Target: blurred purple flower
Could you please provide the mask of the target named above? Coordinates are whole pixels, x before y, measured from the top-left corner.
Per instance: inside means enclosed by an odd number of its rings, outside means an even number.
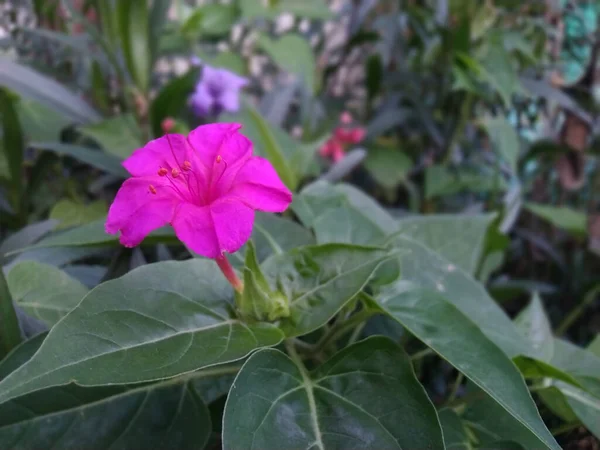
[[[202,72],[202,77],[196,86],[195,90],[190,99],[191,107],[198,116],[215,116],[224,111],[235,113],[239,110],[239,97],[241,89],[249,83],[247,79],[225,69],[219,69],[204,65]]]

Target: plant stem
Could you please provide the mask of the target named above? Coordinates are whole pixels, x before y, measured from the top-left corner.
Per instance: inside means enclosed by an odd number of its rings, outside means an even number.
[[[337,323],[316,343],[314,352],[318,353],[337,340],[352,329],[361,324],[374,315],[379,314],[379,311],[367,309],[363,309],[349,318],[345,321],[338,325]]]
[[[459,389],[464,379],[464,374],[461,372],[459,372],[457,377],[453,385],[446,403],[450,403],[454,401],[456,398]]]
[[[586,293],[583,299],[583,301],[572,310],[556,329],[556,335],[561,336],[571,327],[573,323],[577,321],[584,312],[586,308],[592,304],[596,297],[600,292],[600,283]]]
[[[434,352],[431,348],[427,348],[425,349],[420,351],[410,356],[411,360],[414,361],[419,360],[429,355],[434,354]]]
[[[223,273],[225,277],[234,288],[237,292],[242,293],[244,286],[242,281],[238,277],[230,263],[225,255],[215,258],[215,261]]]
[[[21,334],[18,320],[11,295],[8,286],[6,279],[2,271],[0,269],[0,360],[6,356],[9,352],[21,342]]]
[[[550,430],[552,435],[555,436],[568,432],[576,428],[581,425],[581,422],[577,421],[578,422],[572,422],[561,425]]]

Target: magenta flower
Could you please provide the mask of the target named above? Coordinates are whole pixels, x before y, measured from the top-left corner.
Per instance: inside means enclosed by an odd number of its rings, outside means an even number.
[[[239,110],[239,102],[240,90],[249,83],[247,79],[225,69],[219,69],[204,65],[202,72],[202,76],[196,87],[195,91],[190,98],[190,103],[195,113],[199,116],[216,116],[224,111],[234,113]]]
[[[114,234],[120,231],[120,242],[127,247],[137,246],[152,230],[168,224],[172,225],[178,238],[194,251],[206,257],[219,259],[225,252],[234,253],[250,238],[254,220],[254,211],[281,212],[288,207],[292,199],[292,194],[285,186],[268,160],[253,155],[252,142],[238,131],[242,125],[231,123],[200,125],[186,137],[178,134],[168,134],[152,141],[134,152],[122,165],[133,175],[124,182],[110,208],[105,226],[107,233]]]

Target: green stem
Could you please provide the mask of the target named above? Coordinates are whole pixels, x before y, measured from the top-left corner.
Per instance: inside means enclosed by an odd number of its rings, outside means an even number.
[[[551,430],[550,430],[553,436],[556,436],[570,431],[580,426],[582,422],[576,421],[578,422],[574,422],[566,423],[560,426],[556,427]]]
[[[314,353],[320,352],[352,329],[361,324],[374,315],[379,314],[379,311],[367,309],[363,309],[349,318],[345,321],[338,325],[336,323],[315,345]]]
[[[461,372],[459,372],[457,377],[453,385],[450,393],[446,403],[450,403],[454,401],[456,398],[459,389],[464,379],[464,374]]]
[[[446,150],[446,154],[444,158],[444,164],[448,164],[451,159],[454,145],[459,139],[464,128],[470,117],[474,98],[474,95],[471,93],[467,93],[461,105],[460,116],[459,121],[457,125],[454,129]]]
[[[426,356],[434,354],[434,352],[431,348],[427,348],[425,349],[420,351],[410,356],[411,360],[414,361],[419,360],[425,357]]]
[[[600,283],[586,293],[583,299],[583,301],[572,310],[556,329],[556,335],[561,336],[571,327],[573,323],[577,321],[584,312],[586,308],[592,304],[600,291]]]

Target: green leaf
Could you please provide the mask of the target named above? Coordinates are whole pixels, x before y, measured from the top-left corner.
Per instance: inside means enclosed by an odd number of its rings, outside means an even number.
[[[133,115],[129,113],[109,118],[99,122],[77,128],[82,134],[94,140],[104,151],[121,159],[125,159],[131,155],[133,151],[143,146],[140,130]]]
[[[165,262],[142,266],[120,278],[103,283],[91,291],[78,306],[53,327],[41,347],[31,360],[0,382],[0,403],[42,389],[74,382],[83,386],[135,383],[169,378],[205,367],[229,362],[243,358],[258,348],[276,345],[283,339],[283,333],[273,325],[260,323],[248,325],[230,316],[232,289],[213,262],[195,259],[184,262]]]
[[[512,416],[496,401],[481,390],[470,384],[468,386],[468,395],[473,395],[464,414],[463,418],[478,441],[482,448],[490,448],[497,449],[506,447],[498,447],[491,445],[498,441],[503,440],[508,440],[516,442],[524,446],[525,449],[538,449],[543,448],[541,443],[534,433],[527,428],[520,422]]]
[[[121,39],[121,45],[128,70],[138,89],[144,94],[148,92],[150,85],[151,59],[149,17],[148,0],[129,0],[128,2],[116,2],[119,31]]]
[[[398,222],[400,234],[421,243],[471,275],[474,275],[482,255],[486,234],[489,227],[496,215],[492,214],[464,215],[439,214],[435,215],[415,216],[403,218]]]
[[[4,153],[7,164],[11,182],[13,197],[13,206],[16,210],[20,210],[21,206],[21,197],[23,189],[23,178],[22,173],[25,148],[25,142],[22,127],[17,112],[16,104],[17,102],[16,98],[7,90],[0,88],[0,116],[2,119],[2,149]]]
[[[0,269],[0,361],[14,348],[21,342],[21,333],[18,320],[14,306],[12,297],[4,273]]]
[[[210,59],[210,65],[214,67],[223,68],[243,76],[247,75],[248,71],[247,64],[243,58],[237,53],[226,51],[218,53],[214,58]]]
[[[347,449],[351,448],[390,449],[426,448],[439,449],[444,448],[441,430],[435,410],[424,390],[415,377],[410,360],[401,348],[387,338],[373,337],[346,348],[310,374],[283,353],[276,350],[263,350],[250,357],[237,376],[226,403],[223,424],[223,446],[224,450],[244,448],[274,448],[283,444],[286,448]]]
[[[57,229],[63,229],[85,224],[106,217],[107,211],[106,203],[102,200],[96,200],[87,205],[76,202],[69,199],[62,199],[50,210],[49,219],[54,219],[60,222]]]
[[[486,41],[485,54],[482,55],[480,77],[483,81],[488,82],[498,94],[502,100],[504,105],[508,107],[511,103],[513,95],[521,90],[519,80],[509,54],[505,48],[504,43],[504,38],[502,32],[494,32],[488,34]]]
[[[16,105],[18,114],[27,140],[31,140],[46,141],[59,140],[61,131],[67,127],[71,122],[68,118],[57,113],[39,102],[28,99],[21,99]]]
[[[520,145],[519,138],[515,129],[502,114],[495,117],[486,117],[483,121],[483,125],[487,132],[493,147],[496,151],[509,165],[514,174],[516,173],[518,160],[520,153]]]
[[[0,245],[0,257],[19,249],[25,247],[29,246],[56,228],[58,222],[55,220],[46,220],[41,222],[30,224],[6,238]]]
[[[200,37],[217,37],[228,34],[237,21],[238,11],[236,5],[212,4],[197,7],[194,11],[181,27],[181,32],[191,38],[196,39]]]
[[[5,377],[28,361],[39,348],[47,335],[47,332],[43,332],[29,339],[22,342],[9,353],[5,358],[0,361],[0,380],[5,378]]]
[[[52,79],[41,74],[6,57],[0,57],[0,86],[4,86],[16,92],[24,98],[36,101],[55,111],[72,122],[86,123],[100,120],[101,116],[95,111],[80,97]]]
[[[481,170],[477,172],[467,169],[458,169],[454,170],[442,165],[433,165],[425,168],[425,199],[428,200],[438,197],[448,196],[464,192],[472,192],[483,193],[495,191],[502,191],[506,190],[506,182],[503,177],[497,176],[492,172],[486,173]]]
[[[414,335],[460,371],[491,397],[505,410],[521,424],[535,435],[541,443],[552,449],[561,449],[544,424],[523,379],[509,358],[484,334],[480,328],[450,302],[436,292],[415,287],[408,282],[401,291],[397,286],[395,292],[377,297],[379,304]]]
[[[533,296],[529,305],[523,310],[520,313],[515,320],[517,326],[525,337],[532,343],[533,349],[538,353],[538,359],[545,361],[550,361],[554,353],[554,341],[552,333],[552,328],[540,298],[537,293]]]
[[[263,143],[263,148],[266,157],[273,165],[279,176],[287,187],[294,192],[298,182],[297,178],[288,161],[284,155],[278,141],[275,136],[272,128],[256,109],[247,103],[246,108],[257,129]]]
[[[369,149],[365,162],[365,167],[376,181],[385,188],[392,189],[400,185],[406,178],[413,165],[412,160],[404,153],[398,149],[379,147],[373,147]]]
[[[437,253],[429,249],[422,244],[400,234],[391,239],[390,245],[402,251],[399,256],[402,278],[395,283],[385,288],[383,295],[388,296],[394,296],[396,291],[403,292],[407,283],[416,286],[438,292],[442,295],[465,315],[475,322],[486,336],[506,353],[511,358],[517,355],[535,356],[533,350],[528,342],[518,331],[513,323],[493,299],[489,296],[484,287],[461,269]]]
[[[251,20],[261,18],[274,19],[282,13],[290,13],[296,16],[312,19],[323,20],[331,19],[333,15],[324,0],[280,0],[265,4],[264,0],[243,0],[239,1],[242,12],[242,17],[247,20]]]
[[[385,249],[338,244],[328,244],[319,246],[312,246],[292,250],[285,254],[273,256],[264,263],[263,268],[267,277],[281,285],[290,302],[290,317],[281,319],[280,327],[288,337],[304,335],[322,326],[330,319],[348,302],[361,291],[375,271],[389,257]]]
[[[315,92],[317,89],[315,78],[316,68],[316,62],[311,48],[307,40],[297,34],[289,33],[277,40],[272,39],[266,35],[260,34],[257,41],[260,48],[264,50],[277,66],[290,73],[299,76],[305,84],[310,93]]]
[[[579,347],[561,339],[554,339],[554,352],[552,360],[550,362],[553,366],[557,367],[579,377],[585,377],[600,378],[600,358],[590,351]]]
[[[75,385],[43,391],[23,397],[3,405],[0,415],[0,447],[5,449],[42,448],[161,448],[165,449],[202,448],[208,439],[211,429],[211,421],[208,409],[190,383],[183,382],[170,382],[146,386],[128,391],[117,387],[83,388]]]
[[[438,412],[439,418],[442,428],[444,437],[445,449],[450,450],[454,449],[461,450],[470,450],[469,438],[464,424],[458,414],[451,409],[445,408]]]
[[[577,416],[590,432],[600,439],[600,422],[598,419],[600,416],[600,398],[594,396],[586,392],[571,385],[558,381],[554,381],[553,385],[557,387],[564,396],[568,404],[576,416]]]
[[[587,217],[585,213],[563,206],[558,207],[533,203],[528,202],[524,204],[524,208],[555,226],[563,229],[577,236],[583,236],[587,235]]]
[[[162,120],[168,117],[176,117],[187,107],[187,100],[194,87],[198,81],[199,73],[199,69],[192,69],[182,76],[170,80],[160,91],[151,104],[149,113],[154,136],[159,137],[163,135],[161,124]]]
[[[51,327],[75,307],[86,294],[88,290],[84,285],[61,270],[53,266],[32,261],[24,261],[12,267],[7,277],[8,286],[15,302],[26,312],[42,321]]]
[[[11,251],[8,255],[34,249],[58,247],[91,247],[114,246],[118,244],[118,235],[107,234],[105,230],[105,224],[106,218],[102,219],[48,236],[31,246],[18,248]],[[143,242],[144,244],[157,243],[178,243],[172,228],[168,227],[163,227],[152,232]]]
[[[42,150],[51,151],[60,155],[71,157],[81,162],[111,174],[124,178],[129,176],[127,172],[121,165],[120,159],[110,154],[98,150],[85,147],[68,144],[64,144],[56,142],[34,142],[29,144],[31,147]]]
[[[587,349],[598,357],[600,358],[600,334],[596,334],[596,336],[588,346]]]

